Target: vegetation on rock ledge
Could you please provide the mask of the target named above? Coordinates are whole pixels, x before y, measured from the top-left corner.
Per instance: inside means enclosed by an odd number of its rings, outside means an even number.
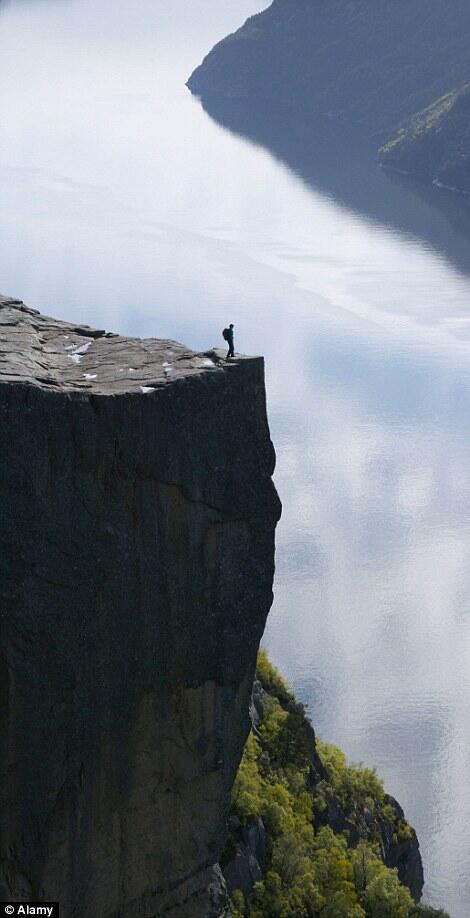
[[[285,682],[262,650],[258,659],[257,723],[248,740],[232,792],[231,824],[232,829],[222,861],[224,867],[237,855],[239,834],[232,826],[262,825],[265,836],[265,855],[262,876],[249,890],[232,889],[232,918],[374,918],[408,918],[412,916],[445,918],[445,913],[416,905],[408,888],[400,882],[397,870],[385,867],[382,831],[384,823],[390,828],[394,845],[415,835],[402,817],[402,813],[385,793],[382,783],[373,770],[348,764],[343,753],[335,747],[316,741],[303,706],[297,702]]]
[[[405,123],[390,141],[379,150],[381,161],[385,166],[422,177],[440,186],[470,194],[470,83],[466,82],[461,86],[439,98],[423,111]]]

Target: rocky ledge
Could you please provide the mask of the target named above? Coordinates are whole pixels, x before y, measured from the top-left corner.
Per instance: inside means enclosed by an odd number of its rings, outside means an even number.
[[[251,363],[260,367],[262,358],[239,358],[229,362],[224,359],[225,352],[217,350],[197,354],[175,341],[155,339],[141,340],[69,323],[44,316],[15,299],[0,296],[0,380],[40,386],[47,389],[88,393],[92,395],[149,394],[172,382],[211,371],[226,372],[236,365]]]
[[[0,630],[0,898],[59,900],[66,916],[93,918],[167,915],[173,918],[225,915],[226,895],[218,863],[223,848],[231,788],[250,727],[249,706],[258,646],[272,600],[274,532],[281,508],[271,478],[275,459],[267,425],[263,358],[240,358],[227,363],[216,350],[198,354],[173,341],[137,340],[47,318],[14,299],[0,299]]]

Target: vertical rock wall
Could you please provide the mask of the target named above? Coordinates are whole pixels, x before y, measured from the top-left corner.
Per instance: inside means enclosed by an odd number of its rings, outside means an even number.
[[[131,340],[48,319],[11,300],[0,299],[0,797],[0,898],[59,899],[65,918],[93,918],[167,915],[182,918],[218,916],[224,913],[224,898],[215,866],[223,844],[229,793],[249,728],[248,710],[257,650],[272,599],[274,529],[281,508],[271,480],[275,460],[266,419],[263,359],[239,359],[228,365],[217,353],[195,354],[173,342]]]

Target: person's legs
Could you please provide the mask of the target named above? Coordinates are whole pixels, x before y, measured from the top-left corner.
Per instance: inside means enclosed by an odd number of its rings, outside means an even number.
[[[227,357],[234,357],[234,347],[233,343],[230,343]]]

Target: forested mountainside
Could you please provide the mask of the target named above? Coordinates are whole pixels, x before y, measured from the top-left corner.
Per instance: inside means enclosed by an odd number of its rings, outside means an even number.
[[[461,88],[446,94],[409,121],[380,151],[381,159],[384,165],[406,173],[419,175],[439,185],[470,194],[470,83],[466,83]]]
[[[340,749],[318,741],[305,711],[262,650],[259,654],[252,706],[253,726],[234,785],[229,823],[230,832],[221,863],[230,894],[232,918],[405,918],[448,918],[444,912],[416,904],[422,893],[423,873],[417,838],[396,801],[385,793],[382,783],[373,770],[360,766],[350,766]]]
[[[217,44],[187,81],[190,90],[204,100],[224,100],[229,103],[243,102],[255,107],[269,105],[297,110],[300,117],[308,119],[323,115],[358,124],[377,147],[388,142],[406,124],[407,159],[418,174],[435,178],[441,164],[441,154],[433,149],[435,132],[431,133],[425,145],[418,140],[413,118],[451,93],[454,100],[453,115],[440,120],[440,146],[444,147],[448,140],[451,148],[443,173],[460,175],[459,151],[465,144],[467,123],[463,111],[466,95],[464,88],[470,80],[470,4],[464,0],[357,0],[275,0],[267,10],[251,18],[236,32]],[[392,165],[392,155],[387,153],[387,160]],[[401,143],[400,156],[406,153]]]

